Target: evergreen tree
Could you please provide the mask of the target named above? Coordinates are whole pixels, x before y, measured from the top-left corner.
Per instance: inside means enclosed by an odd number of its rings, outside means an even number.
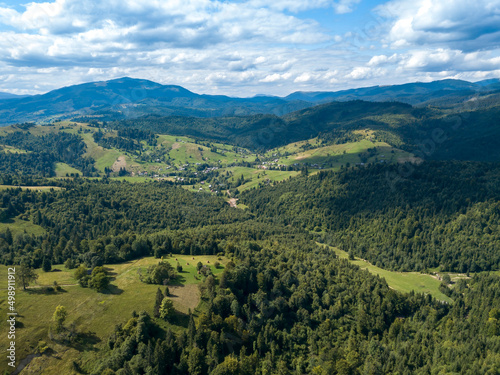
[[[51,271],[52,267],[52,265],[50,259],[44,256],[42,264],[42,268],[44,272],[48,272]]]
[[[160,308],[163,300],[165,296],[163,294],[160,289],[159,287],[157,290],[154,308],[154,316],[156,317],[160,317]]]
[[[160,306],[159,313],[160,318],[166,320],[173,316],[175,310],[173,306],[173,302],[170,298],[164,297]]]

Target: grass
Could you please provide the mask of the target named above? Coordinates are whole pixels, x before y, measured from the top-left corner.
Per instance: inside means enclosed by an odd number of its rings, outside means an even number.
[[[21,149],[11,146],[7,145],[2,145],[3,148],[5,152],[10,153],[24,154],[29,153],[25,150]]]
[[[91,157],[95,160],[95,166],[99,171],[103,172],[106,167],[111,169],[113,163],[124,153],[117,150],[111,149],[106,149],[96,143],[93,138],[93,133],[83,133],[79,135],[81,135],[84,141],[87,146],[87,150],[85,155]]]
[[[263,171],[265,170],[260,171],[259,170],[252,172],[257,176],[253,176],[252,180],[238,187],[239,192],[243,191],[254,188],[254,187],[258,187],[260,183],[266,184],[277,181],[282,181],[287,179],[290,177],[294,177],[301,172],[293,171],[267,170]]]
[[[56,356],[36,358],[33,363],[37,365],[43,363],[43,374],[72,374],[69,366],[72,360],[79,358],[91,360],[94,351],[103,346],[117,323],[125,323],[131,316],[132,312],[145,310],[152,315],[156,292],[159,286],[164,292],[165,287],[156,285],[143,284],[139,279],[138,270],[158,263],[159,259],[148,257],[137,260],[106,266],[112,277],[111,286],[105,293],[98,293],[94,290],[80,287],[72,277],[74,270],[68,270],[62,265],[53,265],[53,271],[47,273],[37,270],[39,274],[38,285],[53,285],[54,280],[63,287],[63,292],[41,293],[42,289],[37,287],[24,291],[17,284],[16,299],[16,308],[21,326],[17,328],[16,339],[17,363],[33,352],[39,340],[47,341],[50,347],[58,352]],[[196,265],[199,261],[206,265],[213,265],[217,260],[217,256],[194,256],[175,255],[167,260],[175,266],[177,264],[176,257],[183,268],[180,278],[172,288],[172,300],[177,311],[185,313],[199,304],[199,295],[197,284],[202,283],[202,277],[196,274]],[[53,313],[58,305],[64,305],[68,312],[67,325],[74,323],[78,332],[83,333],[92,338],[93,344],[83,349],[62,347],[49,340],[48,331]],[[7,306],[7,291],[3,288],[0,292],[0,305],[4,311]],[[7,266],[0,266],[0,280],[7,280]],[[220,268],[211,267],[214,274],[220,274],[227,259],[222,259]],[[0,335],[0,346],[7,348],[7,335]],[[0,330],[6,333],[7,325],[5,319],[1,319]],[[0,372],[6,369],[6,361],[1,361]],[[175,329],[184,329],[176,326]]]
[[[347,163],[354,164],[364,162],[364,163],[373,162],[377,160],[385,160],[389,162],[395,162],[400,155],[407,155],[407,153],[393,148],[385,142],[375,142],[365,139],[360,141],[337,145],[331,145],[307,150],[290,155],[284,158],[280,158],[278,163],[287,165],[308,163],[311,164],[318,164],[331,163],[333,168]],[[367,154],[363,160],[362,154],[373,148],[377,148],[376,152],[372,154]]]
[[[256,187],[261,183],[266,184],[271,182],[280,181],[296,176],[299,172],[295,171],[266,170],[244,167],[231,167],[221,169],[221,174],[228,172],[232,173],[232,177],[228,180],[232,182],[237,180],[243,175],[244,179],[248,181],[238,187],[239,192],[246,190]],[[198,186],[197,183],[196,188],[200,187],[203,185]]]
[[[65,163],[56,163],[56,169],[55,167],[56,177],[63,177],[70,176],[72,173],[76,175],[77,174],[82,175],[81,171],[77,169],[72,167]]]
[[[367,269],[370,273],[383,277],[391,288],[398,291],[407,293],[413,291],[417,293],[421,293],[430,294],[437,299],[443,301],[450,303],[454,301],[442,293],[439,289],[440,281],[435,277],[427,274],[423,274],[416,272],[397,272],[385,270],[359,258],[355,258],[351,263],[356,265],[363,269]],[[331,247],[332,250],[341,258],[348,259],[348,253],[337,248]]]
[[[201,144],[196,143],[194,139],[192,138],[180,136],[159,135],[158,142],[160,145],[171,149],[168,153],[169,157],[173,160],[173,164],[180,164],[201,162],[212,163],[220,163],[221,165],[225,165],[243,160],[251,162],[255,160],[255,155],[244,149],[245,155],[238,153],[233,150],[233,146],[226,144],[211,142],[209,143],[217,148],[217,152],[212,152],[210,148]]]
[[[28,186],[8,185],[0,185],[0,190],[7,189],[17,188],[21,188],[23,190],[41,190],[39,191],[47,190],[51,190],[51,189],[55,190],[59,190],[63,189],[61,187],[53,186]]]
[[[46,233],[45,229],[40,226],[34,224],[30,221],[21,219],[16,217],[5,222],[0,223],[0,233],[4,232],[9,228],[14,236],[25,233],[32,234],[37,236],[42,235]]]
[[[312,139],[296,142],[268,151],[265,155],[267,157],[272,157],[275,155],[273,154],[282,153],[287,153],[294,154],[298,153],[302,151],[302,146],[308,144],[314,147],[319,147],[320,145],[318,138],[312,138]]]

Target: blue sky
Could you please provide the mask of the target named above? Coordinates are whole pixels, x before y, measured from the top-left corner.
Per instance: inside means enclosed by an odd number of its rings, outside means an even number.
[[[240,0],[226,1],[204,0],[62,0],[30,2],[0,0],[0,91],[35,94],[78,83],[105,80],[126,76],[148,79],[165,84],[177,84],[199,93],[250,96],[258,94],[286,95],[294,91],[337,90],[359,87],[453,78],[472,81],[500,77],[500,0],[401,0],[379,1],[353,0]]]

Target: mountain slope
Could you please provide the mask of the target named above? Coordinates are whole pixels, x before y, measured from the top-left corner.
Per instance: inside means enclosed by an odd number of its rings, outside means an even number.
[[[0,92],[0,100],[20,99],[24,97],[26,96],[17,95],[5,92]]]
[[[360,99],[368,101],[399,101],[414,105],[428,102],[434,99],[438,99],[449,97],[465,96],[497,89],[498,81],[494,79],[473,83],[460,80],[447,79],[428,83],[417,82],[399,85],[383,86],[376,86],[356,89],[344,90],[336,92],[296,92],[287,96],[286,99],[291,100],[301,100],[322,103],[332,101],[346,101]]]
[[[422,159],[451,160],[500,161],[500,128],[497,123],[500,116],[500,106],[494,97],[489,105],[480,105],[476,109],[472,104],[467,106],[461,111],[452,113],[433,108],[416,108],[404,103],[392,102],[367,102],[363,101],[335,102],[319,105],[291,113],[281,117],[270,115],[234,116],[217,118],[169,117],[148,116],[132,120],[114,122],[109,125],[116,129],[133,127],[166,134],[190,136],[224,142],[259,151],[267,150],[294,142],[319,137],[326,143],[340,143],[354,140],[356,136],[355,132],[363,130],[372,132],[373,138],[414,154]]]
[[[172,116],[220,117],[268,114],[280,116],[319,104],[335,101],[342,102],[356,100],[383,102],[397,101],[415,105],[434,105],[455,108],[472,99],[482,101],[500,90],[500,82],[497,78],[474,83],[451,79],[426,83],[411,83],[402,85],[369,87],[335,92],[296,92],[283,98],[261,95],[250,98],[236,98],[220,95],[201,95],[176,85],[164,85],[146,80],[125,77],[108,81],[87,83],[61,88],[42,95],[36,95],[28,97],[14,97],[10,94],[0,93],[0,126],[26,121],[45,122],[58,118],[65,119],[81,116],[97,116],[102,119],[110,120],[135,118],[148,115]],[[2,100],[3,96],[10,100]]]
[[[297,101],[286,101],[282,99],[271,97],[260,97],[247,99],[233,98],[225,96],[199,95],[179,86],[171,85],[163,85],[147,80],[134,79],[126,77],[109,81],[88,83],[66,87],[41,95],[37,95],[0,104],[0,125],[29,121],[44,121],[56,118],[68,118],[76,116],[86,116],[105,115],[112,118],[133,118],[149,114],[155,114],[168,116],[175,115],[206,117],[229,115],[244,115],[256,113],[274,113],[279,115],[309,106],[310,104]]]
[[[439,162],[431,161],[402,169],[395,165],[378,164],[360,168],[344,169],[338,173],[322,172],[310,177],[303,176],[279,184],[245,192],[239,198],[258,217],[267,217],[270,222],[305,228],[311,231],[327,233],[333,244],[383,268],[402,271],[420,271],[441,266],[441,270],[460,272],[500,269],[500,236],[498,230],[498,215],[500,207],[500,168],[498,164],[473,162]]]

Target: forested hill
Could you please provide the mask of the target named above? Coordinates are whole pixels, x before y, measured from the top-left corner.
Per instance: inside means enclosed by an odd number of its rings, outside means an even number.
[[[407,104],[392,102],[379,103],[359,101],[351,101],[342,103],[337,102],[325,104],[294,112],[282,117],[271,115],[261,115],[213,118],[207,119],[191,117],[169,117],[149,116],[138,119],[114,122],[107,125],[117,129],[134,127],[160,133],[192,136],[229,143],[259,151],[267,150],[293,142],[309,139],[318,136],[328,142],[332,142],[339,138],[354,139],[353,132],[358,130],[373,131],[374,139],[384,141],[395,147],[401,148],[413,153],[422,159],[451,160],[500,161],[500,127],[498,121],[500,117],[500,105],[483,106],[465,105],[457,112],[447,112],[433,108],[414,108]]]
[[[0,129],[0,273],[7,275],[10,267],[16,267],[16,302],[8,288],[0,288],[0,305],[16,309],[16,361],[33,359],[23,373],[115,375],[258,375],[499,374],[500,366],[500,107],[492,96],[477,105],[460,103],[448,108],[417,107],[397,102],[372,103],[359,100],[324,104],[283,115],[265,114],[211,118],[146,116],[135,120],[111,121],[99,116],[42,124],[24,123]],[[114,96],[116,87],[108,83],[93,103],[94,85],[58,91],[63,99],[81,89],[89,105]],[[204,99],[186,90],[142,81],[144,88],[158,93],[153,102],[179,92],[186,101]],[[8,348],[7,334],[0,337],[0,345]],[[9,368],[6,362],[0,363],[0,372]]]
[[[316,106],[306,110],[294,112],[288,115],[281,117],[273,115],[261,115],[213,118],[209,119],[190,117],[166,117],[152,116],[112,123],[108,124],[114,128],[136,127],[160,133],[194,136],[222,142],[228,142],[239,146],[261,151],[322,135],[330,139],[330,134],[349,134],[354,130],[386,127],[395,122],[399,124],[405,124],[416,120],[415,116],[422,117],[428,112],[420,110],[415,110],[409,105],[401,103],[378,103],[358,101],[342,103],[337,102]]]
[[[380,102],[399,101],[415,105],[436,105],[455,108],[468,100],[482,100],[498,93],[499,83],[497,79],[488,80],[476,83],[450,79],[426,83],[415,82],[401,85],[369,87],[335,92],[296,92],[284,97],[260,95],[248,98],[241,98],[218,95],[198,94],[176,85],[164,85],[147,80],[123,77],[107,81],[91,82],[56,89],[45,94],[22,97],[0,92],[0,126],[29,121],[48,122],[57,119],[66,119],[76,116],[87,115],[104,119],[131,119],[146,115],[213,117],[259,114],[269,114],[282,115],[318,104],[336,101],[363,100]]]
[[[162,374],[260,375],[269,374],[363,374],[496,373],[500,366],[500,277],[477,271],[499,269],[500,166],[492,163],[436,161],[390,166],[381,163],[306,176],[306,169],[300,177],[242,194],[240,200],[249,205],[247,211],[230,207],[223,198],[203,193],[193,193],[166,181],[137,184],[80,178],[59,179],[60,189],[41,191],[9,187],[2,192],[1,213],[3,222],[29,223],[38,229],[38,234],[7,230],[0,234],[0,255],[3,264],[37,268],[55,265],[54,272],[38,270],[41,280],[65,274],[73,285],[34,288],[18,292],[18,309],[28,315],[36,307],[40,320],[20,317],[19,332],[33,332],[40,348],[56,355],[43,354],[35,359],[31,368],[42,369],[56,368],[61,373],[83,373],[97,375]],[[383,279],[337,257],[332,249],[315,241],[332,243],[385,267],[400,270],[421,270],[427,267],[474,272],[471,278],[462,277],[450,287],[441,283],[450,303],[419,293],[398,293]],[[174,297],[190,274],[180,266],[167,284],[143,290],[143,275],[177,259],[177,254],[189,255],[189,261],[202,254],[226,262],[216,276],[205,259],[207,274],[192,274],[198,285],[192,290],[198,304],[196,311],[171,311],[165,316],[155,314],[159,294],[162,302]],[[82,288],[87,276],[93,282],[95,269],[122,270],[109,275],[110,288],[99,291]],[[57,332],[53,317],[63,300],[69,319]],[[127,268],[154,254],[150,268]],[[108,334],[92,333],[105,323],[116,327]],[[29,354],[34,350],[27,339],[18,341]],[[73,277],[80,269],[85,273],[76,285]],[[121,312],[129,310],[128,319],[115,318]],[[138,284],[143,304],[136,303]]]
[[[238,243],[238,265],[228,265],[216,286],[210,276],[201,289],[208,307],[198,318],[198,323],[191,314],[187,327],[178,334],[169,328],[164,333],[159,322],[146,313],[132,316],[128,322],[116,326],[99,360],[85,364],[90,374],[170,374],[254,375],[275,374],[425,374],[437,372],[472,374],[494,373],[498,368],[500,306],[498,296],[499,278],[492,275],[479,275],[469,282],[459,282],[454,293],[456,301],[452,306],[433,300],[428,296],[412,294],[402,295],[392,290],[381,280],[349,265],[347,261],[335,260],[325,248],[315,248],[301,239],[282,236],[246,246]]]
[[[241,199],[261,220],[303,228],[320,234],[324,232],[328,242],[340,247],[381,267],[403,271],[421,271],[437,267],[444,271],[469,272],[500,269],[500,168],[499,164],[456,162],[426,162],[419,165],[390,166],[378,165],[344,170],[339,173],[324,172],[308,177],[304,176],[261,189],[243,193]]]

